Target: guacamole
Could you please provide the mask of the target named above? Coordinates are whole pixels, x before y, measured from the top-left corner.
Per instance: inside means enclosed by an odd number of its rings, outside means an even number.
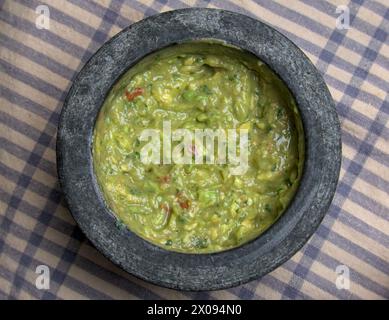
[[[96,121],[92,148],[94,172],[107,205],[117,217],[119,227],[125,227],[148,241],[165,249],[188,253],[204,253],[221,251],[238,246],[260,235],[279,218],[294,196],[302,173],[304,153],[303,129],[297,106],[289,90],[272,70],[254,56],[237,48],[217,43],[199,41],[171,46],[149,55],[135,65],[121,77],[108,94]],[[165,150],[161,150],[161,163],[142,161],[142,150],[148,142],[140,138],[144,129],[162,130],[167,120],[172,130],[179,129],[195,130],[204,129],[244,132],[248,134],[247,155],[248,165],[245,171],[238,174],[232,172],[233,165],[229,162],[199,163],[162,163]],[[200,150],[194,142],[189,151],[196,157]],[[172,148],[181,141],[175,141]],[[164,148],[162,142],[157,148]]]

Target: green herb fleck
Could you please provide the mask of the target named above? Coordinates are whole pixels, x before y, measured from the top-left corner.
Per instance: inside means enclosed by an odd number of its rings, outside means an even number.
[[[115,226],[120,230],[126,230],[127,228],[125,224],[122,220],[118,219],[117,219],[115,223]]]
[[[198,237],[196,236],[192,238],[192,243],[195,248],[203,249],[208,247],[208,239],[204,237]]]
[[[200,88],[200,91],[205,94],[207,95],[211,95],[213,93],[211,89],[208,89],[210,88],[206,85],[202,85]]]
[[[266,203],[268,204],[265,204],[265,211],[269,213],[272,212],[272,208],[270,204]]]

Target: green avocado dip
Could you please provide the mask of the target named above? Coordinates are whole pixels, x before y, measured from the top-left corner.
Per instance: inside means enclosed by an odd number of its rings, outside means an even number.
[[[118,219],[118,227],[126,227],[148,241],[165,249],[187,253],[205,253],[222,251],[238,246],[255,238],[271,226],[285,210],[296,192],[302,172],[304,157],[304,141],[302,124],[296,104],[289,90],[273,71],[254,56],[237,48],[214,42],[198,41],[171,46],[147,56],[125,73],[109,92],[96,121],[92,148],[94,171],[106,203]],[[142,148],[149,142],[139,139],[144,129],[153,129],[161,131],[166,121],[170,123],[172,131],[178,129],[246,130],[248,134],[247,170],[240,174],[231,174],[232,163],[173,163],[145,163],[141,158]],[[191,151],[195,158],[197,145],[193,144]],[[179,142],[172,142],[173,149]]]

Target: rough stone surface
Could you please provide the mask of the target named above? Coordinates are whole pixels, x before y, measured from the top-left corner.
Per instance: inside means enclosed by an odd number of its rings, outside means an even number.
[[[72,214],[85,234],[104,255],[131,274],[159,285],[184,290],[211,290],[235,286],[263,276],[293,256],[312,235],[325,215],[336,189],[341,161],[340,127],[332,98],[321,76],[305,55],[288,39],[272,28],[254,19],[232,12],[210,9],[185,9],[172,11],[148,18],[130,26],[111,39],[91,58],[80,72],[68,94],[61,114],[57,142],[57,158],[59,178],[65,198]],[[252,52],[271,67],[285,82],[295,97],[300,110],[304,126],[306,142],[306,156],[304,172],[299,190],[286,212],[270,229],[256,239],[238,248],[215,254],[186,254],[167,251],[143,240],[129,230],[119,230],[115,224],[115,219],[105,205],[93,174],[91,154],[91,142],[93,127],[104,98],[121,74],[147,54],[174,43],[203,38],[219,39]]]

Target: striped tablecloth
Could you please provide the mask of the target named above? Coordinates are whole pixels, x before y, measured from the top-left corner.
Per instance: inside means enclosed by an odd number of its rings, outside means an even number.
[[[99,1],[79,0],[47,0],[43,3],[38,0],[0,0],[0,267],[0,299],[150,299],[389,299],[389,130],[388,126],[389,104],[389,2],[385,0],[326,1],[306,0],[297,1],[239,0],[216,1],[194,0],[140,0],[136,1],[110,0]],[[325,219],[310,241],[289,261],[260,280],[227,290],[211,292],[188,293],[161,288],[132,277],[108,261],[85,239],[66,208],[57,182],[55,156],[56,127],[64,99],[74,77],[92,54],[106,41],[126,26],[145,17],[160,12],[190,6],[222,8],[250,15],[272,25],[292,40],[303,50],[322,73],[335,101],[342,126],[343,152],[341,175],[336,195]],[[38,265],[46,265],[50,273],[50,289],[40,289],[36,287]],[[35,9],[42,4],[46,4],[50,14],[49,29],[45,29],[41,8]],[[344,28],[349,11],[350,28]]]

